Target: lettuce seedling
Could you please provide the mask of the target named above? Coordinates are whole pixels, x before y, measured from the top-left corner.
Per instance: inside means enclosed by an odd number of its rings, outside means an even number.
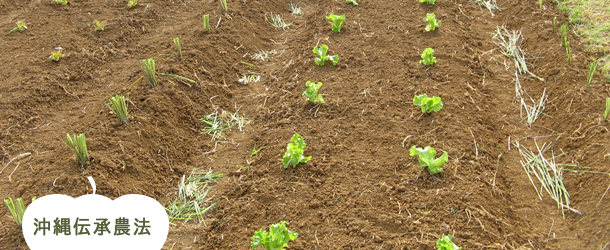
[[[332,31],[336,33],[340,32],[341,30],[341,26],[343,22],[345,19],[345,15],[338,16],[331,13],[327,18],[326,16],[326,20],[330,19],[333,21],[332,26]]]
[[[432,31],[434,30],[441,25],[441,21],[439,20],[437,21],[434,13],[427,13],[426,17],[423,20],[424,22],[428,22],[427,27],[426,25],[425,31]]]
[[[325,102],[321,94],[318,94],[318,91],[323,84],[320,82],[318,83],[307,81],[305,85],[308,87],[302,94],[302,95],[307,97],[310,102],[320,104],[324,104]]]
[[[294,134],[291,139],[291,143],[288,144],[286,152],[283,157],[284,168],[288,168],[288,165],[292,164],[294,169],[299,163],[305,163],[309,161],[313,156],[305,157],[303,155],[306,144],[303,138],[298,134]]]
[[[261,230],[257,231],[252,238],[251,246],[253,250],[262,245],[265,249],[272,250],[282,250],[288,247],[288,241],[294,240],[298,237],[298,233],[292,232],[286,228],[286,221],[280,221],[282,222],[271,225],[269,229],[269,232]]]
[[[346,0],[346,2],[350,3],[354,6],[358,6],[359,4],[355,1],[357,0]]]
[[[431,48],[426,48],[422,53],[421,58],[424,60],[420,60],[420,63],[425,65],[429,66],[436,63],[436,57],[434,57],[434,50]]]
[[[60,5],[66,5],[68,4],[68,0],[55,0],[56,3]]]
[[[328,46],[324,44],[323,44],[319,47],[314,46],[313,53],[319,56],[321,58],[315,58],[314,60],[316,64],[320,66],[324,66],[325,62],[325,61],[329,60],[332,61],[334,66],[338,63],[339,59],[338,55],[331,56],[327,56]]]
[[[9,34],[17,31],[24,31],[28,28],[27,27],[25,22],[20,20],[20,21],[17,22],[17,27],[12,29],[9,33]]]
[[[427,3],[431,5],[434,5],[436,1],[437,0],[420,0],[421,3]]]
[[[424,113],[430,113],[433,111],[437,112],[443,108],[443,105],[440,97],[427,97],[426,93],[421,95],[415,95],[413,101],[414,105],[419,106],[421,107],[421,111]]]
[[[96,27],[96,31],[103,31],[105,30],[105,26],[107,22],[108,21],[103,21],[101,22],[97,20],[94,20],[94,23]]]
[[[462,248],[458,246],[454,243],[451,241],[452,236],[451,234],[447,235],[446,235],[443,234],[442,236],[436,243],[437,250],[461,250]]]
[[[434,155],[436,154],[436,150],[427,145],[425,148],[417,148],[415,145],[410,148],[410,156],[418,155],[418,160],[420,164],[420,168],[426,166],[431,174],[441,173],[444,170],[440,167],[448,160],[448,156],[447,152],[443,152],[442,156],[434,160]]]
[[[137,4],[137,0],[129,0],[128,3],[128,8],[132,8],[136,6]]]
[[[62,50],[56,50],[58,51],[51,52],[51,56],[49,58],[56,62],[60,60],[64,55],[62,54]]]

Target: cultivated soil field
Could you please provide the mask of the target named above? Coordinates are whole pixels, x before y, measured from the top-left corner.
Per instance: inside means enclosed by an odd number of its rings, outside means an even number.
[[[208,185],[211,208],[204,216],[205,223],[173,221],[164,249],[249,249],[253,232],[283,220],[300,236],[289,243],[290,249],[433,249],[441,234],[453,234],[453,241],[464,249],[605,249],[610,241],[610,196],[604,196],[610,184],[610,152],[608,122],[602,119],[610,88],[597,71],[589,88],[585,88],[591,54],[574,32],[567,32],[571,45],[571,66],[559,32],[553,33],[554,16],[558,26],[568,22],[567,16],[546,0],[541,11],[537,0],[500,0],[494,13],[472,1],[438,0],[434,6],[414,0],[360,0],[358,7],[341,0],[228,0],[228,12],[221,9],[219,1],[179,1],[141,0],[135,8],[127,8],[127,1],[72,0],[65,6],[49,1],[0,0],[0,59],[5,66],[0,68],[0,197],[22,197],[29,202],[35,195],[64,194],[76,197],[92,192],[87,176],[95,177],[98,194],[113,198],[128,194],[146,194],[166,206],[176,198],[179,180],[194,169],[224,173],[223,178]],[[518,145],[536,152],[536,144],[550,146],[544,155],[555,160],[559,167],[580,170],[562,172],[571,207],[579,213],[564,209],[565,217],[546,191],[540,200],[522,165]],[[514,61],[502,54],[494,35],[499,27],[522,32],[522,47],[531,72],[545,81],[526,74],[516,74]],[[216,140],[201,130],[206,126],[199,119],[213,112],[237,112],[249,120],[241,132],[236,126]],[[443,173],[431,175],[408,152],[412,146],[430,146],[449,155]],[[0,206],[0,246],[4,249],[28,249],[20,229],[13,221],[6,206]],[[523,120],[521,102],[515,89],[517,79],[523,91],[537,101],[547,95],[544,112],[531,126]],[[296,132],[306,140],[305,156],[313,156],[309,162],[284,168],[281,159],[291,138]],[[68,133],[86,134],[91,163],[83,170],[64,142]],[[157,72],[179,75],[196,81],[158,75],[158,87],[149,87],[141,77],[140,60],[156,57]],[[105,104],[117,93],[129,96],[129,123],[121,123]],[[411,102],[415,94],[442,97],[444,108],[427,115]],[[306,81],[323,82],[320,92],[327,103],[320,105],[312,104],[302,95]],[[325,43],[330,55],[339,55],[337,67],[328,62],[322,68],[314,63],[313,47]],[[284,30],[272,27],[265,18],[272,12],[281,15],[290,26]],[[419,63],[422,50],[433,47],[438,62],[430,67]],[[426,13],[434,13],[442,23],[436,31],[424,32]],[[347,16],[340,33],[332,32],[329,13]],[[253,71],[260,74],[260,81],[245,84],[237,80]],[[25,20],[28,30],[8,34],[18,20]],[[251,58],[255,52],[276,50],[264,61]],[[57,62],[48,59],[56,46],[66,55]],[[203,14],[210,14],[210,31],[202,30]],[[94,20],[108,21],[104,31],[95,31]],[[303,15],[292,15],[289,4],[299,4]],[[181,38],[182,57],[171,39]],[[252,156],[253,146],[265,148]]]

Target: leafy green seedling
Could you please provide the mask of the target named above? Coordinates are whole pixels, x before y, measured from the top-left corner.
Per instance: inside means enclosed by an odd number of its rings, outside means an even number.
[[[129,0],[128,3],[128,8],[132,8],[136,6],[137,6],[137,0]]]
[[[359,4],[355,1],[357,0],[346,0],[346,2],[350,3],[354,6],[358,6]]]
[[[205,31],[210,30],[209,15],[210,14],[205,14],[207,15],[203,15],[203,30]]]
[[[103,31],[105,30],[105,26],[107,22],[108,21],[104,21],[100,22],[98,20],[94,20],[96,28],[96,31]]]
[[[431,5],[434,5],[436,1],[437,0],[420,0],[421,3],[427,3]]]
[[[156,78],[156,74],[155,59],[153,58],[148,58],[150,59],[145,59],[140,62],[140,66],[141,68],[144,72],[144,78],[147,84],[151,87],[155,87],[157,84]]]
[[[180,39],[181,38],[177,37],[173,39],[173,41],[176,46],[179,53],[180,58],[182,56],[182,52],[181,48]]]
[[[51,52],[51,56],[49,58],[56,62],[60,60],[64,55],[62,54],[62,50],[59,50]]]
[[[330,19],[333,21],[332,26],[332,28],[331,26],[333,32],[337,33],[341,31],[341,26],[343,22],[345,19],[345,15],[338,16],[331,13],[330,15],[326,17],[327,20]]]
[[[451,241],[452,236],[451,234],[447,235],[446,235],[443,234],[442,236],[436,243],[437,250],[461,250],[462,248],[458,246],[454,243]]]
[[[318,91],[323,84],[320,82],[317,83],[313,82],[307,81],[305,85],[307,88],[302,94],[302,95],[307,97],[309,101],[310,102],[318,104],[324,104],[325,102],[323,99],[322,95],[318,93]]]
[[[313,51],[313,53],[319,56],[321,58],[315,58],[314,60],[316,64],[320,66],[324,66],[325,62],[325,61],[329,60],[332,61],[334,66],[338,63],[339,59],[338,55],[331,56],[327,56],[328,46],[324,44],[323,44],[319,47],[314,46]]]
[[[262,246],[266,249],[271,250],[282,250],[288,247],[288,241],[294,240],[298,237],[298,233],[292,232],[287,229],[285,220],[279,223],[270,225],[269,232],[261,230],[257,231],[252,238],[251,246],[253,250],[257,248],[257,247]]]
[[[292,164],[294,169],[299,163],[305,163],[309,161],[313,156],[305,157],[303,155],[305,146],[306,146],[305,140],[298,134],[292,135],[291,142],[287,146],[287,150],[283,157],[284,168],[288,168],[288,165]]]
[[[25,22],[20,20],[20,21],[17,22],[17,27],[12,29],[9,33],[9,34],[15,32],[20,31],[24,31],[28,28],[27,27]]]
[[[66,5],[68,4],[68,0],[55,0],[56,3],[60,5]]]
[[[427,26],[425,27],[425,31],[432,31],[436,29],[436,28],[440,26],[442,21],[439,20],[437,21],[434,13],[427,13],[426,17],[422,20],[425,22],[428,22]]]
[[[429,97],[428,98],[426,94],[423,94],[419,95],[415,95],[413,101],[414,105],[419,106],[421,107],[421,111],[424,113],[430,113],[433,111],[437,112],[443,108],[443,105],[440,97]]]
[[[18,198],[14,200],[10,197],[9,198],[4,200],[9,210],[9,211],[15,222],[18,226],[21,226],[24,213],[26,209],[22,198]],[[35,196],[33,199],[32,197],[32,202],[36,200]]]
[[[606,111],[604,113],[604,121],[607,121],[608,120],[608,116],[610,113],[610,97],[608,98],[606,98]]]
[[[421,58],[424,60],[420,60],[420,63],[428,66],[432,65],[436,63],[436,57],[434,57],[434,50],[431,48],[426,48],[422,53]]]
[[[415,145],[410,148],[410,156],[418,155],[418,160],[420,164],[420,168],[427,167],[429,172],[432,174],[440,173],[444,170],[440,167],[448,160],[448,156],[447,152],[443,152],[442,156],[434,160],[434,155],[436,154],[436,150],[427,145],[425,148],[417,148]]]
[[[119,94],[109,99],[110,103],[105,105],[109,108],[110,108],[113,113],[119,117],[120,121],[124,123],[128,122],[128,104],[127,104],[125,96]]]
[[[79,134],[78,136],[75,134],[71,135],[67,133],[67,139],[66,144],[76,157],[78,161],[81,165],[81,167],[83,167],[88,164],[88,157],[89,159],[88,151],[86,143],[86,139],[85,134]]]

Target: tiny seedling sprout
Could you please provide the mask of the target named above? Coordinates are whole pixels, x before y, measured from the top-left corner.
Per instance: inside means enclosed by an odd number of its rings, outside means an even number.
[[[95,26],[96,27],[96,31],[103,31],[105,30],[105,26],[107,22],[108,21],[103,21],[101,22],[97,20],[94,20]]]
[[[591,83],[593,79],[593,77],[598,65],[598,62],[596,61],[589,63],[589,71],[587,81],[586,88],[589,88]]]
[[[431,5],[434,5],[436,1],[437,0],[420,0],[421,3],[427,3]]]
[[[51,51],[51,56],[49,58],[56,62],[60,60],[64,55],[62,54],[62,50],[60,49],[52,52]]]
[[[430,113],[433,111],[437,112],[441,110],[443,107],[443,105],[440,97],[429,97],[428,98],[426,94],[423,94],[419,95],[415,95],[413,101],[414,105],[422,107],[421,108],[422,113]]]
[[[170,223],[174,220],[182,220],[185,222],[192,220],[199,222],[204,222],[203,214],[215,206],[207,196],[210,190],[207,183],[215,182],[224,175],[220,173],[214,173],[210,170],[207,172],[202,172],[195,170],[193,170],[189,177],[183,176],[180,183],[178,185],[178,195],[174,201],[165,208],[168,214]]]
[[[180,58],[182,56],[182,52],[181,48],[180,39],[181,38],[177,37],[173,39],[173,41],[176,46],[179,53]]]
[[[206,31],[210,30],[209,14],[205,14],[207,15],[203,15],[203,30]]]
[[[76,157],[78,161],[81,165],[81,167],[88,165],[88,157],[89,159],[88,151],[86,143],[86,139],[85,134],[78,134],[80,135],[72,134],[73,135],[67,134],[67,139],[66,144]]]
[[[281,28],[284,30],[290,26],[292,24],[290,23],[287,24],[279,14],[276,14],[272,12],[269,13],[271,14],[267,17],[267,22],[272,26],[276,28]]]
[[[269,58],[269,55],[277,54],[278,52],[275,50],[263,51],[259,50],[258,52],[253,54],[250,56],[252,59],[264,61]]]
[[[223,111],[219,114],[217,110],[215,110],[211,113],[198,120],[206,124],[201,133],[206,133],[212,136],[212,142],[218,138],[226,136],[223,131],[237,125],[239,130],[242,131],[245,124],[250,123],[245,117],[237,115],[239,111],[239,107],[234,114],[226,111]]]
[[[268,250],[282,250],[288,248],[288,241],[294,240],[298,237],[298,233],[293,232],[287,229],[285,220],[278,223],[274,224],[269,227],[269,231],[263,230],[256,231],[252,238],[251,247],[253,250],[261,246]]]
[[[345,15],[338,16],[331,13],[330,15],[326,17],[327,21],[329,19],[331,19],[333,22],[331,27],[333,32],[337,33],[341,31],[341,26],[343,22],[345,19]]]
[[[128,8],[132,8],[136,6],[137,4],[137,0],[129,0],[128,3]]]
[[[155,58],[147,58],[149,59],[145,59],[140,62],[140,66],[144,73],[144,77],[147,84],[151,87],[156,87],[157,83],[156,76]]]
[[[17,27],[13,28],[9,33],[9,34],[14,32],[21,31],[25,31],[27,28],[25,21],[21,21],[20,19],[17,23]]]
[[[260,81],[261,77],[260,75],[254,72],[250,72],[250,74],[249,75],[245,75],[241,77],[238,81],[239,82],[246,84],[254,82],[256,82]]]
[[[259,152],[263,149],[266,147],[264,146],[257,149],[256,147],[256,143],[255,143],[252,150],[250,157],[253,157]]]
[[[125,96],[119,94],[109,99],[110,103],[111,104],[106,104],[109,109],[118,117],[119,117],[120,121],[124,123],[128,122],[128,104],[127,104]]]
[[[434,159],[434,155],[436,154],[436,150],[427,145],[425,148],[417,148],[414,144],[410,150],[410,156],[418,156],[418,160],[420,164],[420,168],[427,167],[429,173],[434,174],[443,172],[442,166],[448,159],[448,155],[446,150],[441,157]]]
[[[323,44],[319,47],[314,46],[313,51],[313,53],[319,56],[321,58],[315,58],[314,61],[317,65],[322,66],[326,63],[324,62],[328,60],[332,61],[332,62],[335,67],[339,60],[339,59],[338,55],[331,56],[327,56],[328,49],[328,45]]]
[[[289,4],[290,8],[290,13],[291,11],[292,15],[296,15],[294,16],[298,15],[300,16],[304,15],[304,14],[300,7],[298,7],[299,3],[295,4],[291,3]]]
[[[607,121],[608,119],[608,117],[610,113],[610,98],[606,98],[606,102],[604,116],[604,121]]]
[[[224,11],[228,11],[227,1],[225,0],[220,0],[221,6]]]
[[[426,17],[422,20],[425,22],[429,22],[428,23],[425,28],[425,31],[432,31],[436,29],[436,28],[440,26],[442,21],[438,20],[438,22],[435,17],[436,17],[434,13],[427,13]]]
[[[422,52],[421,57],[424,60],[420,60],[420,64],[423,64],[428,66],[432,65],[436,63],[436,57],[434,57],[434,49],[430,48],[427,48]]]
[[[313,82],[307,81],[305,85],[307,88],[302,94],[302,95],[307,97],[310,103],[323,104],[326,102],[323,99],[322,95],[318,93],[318,91],[323,84],[320,82],[317,83]]]
[[[4,200],[8,208],[12,218],[14,219],[15,223],[19,226],[21,226],[24,213],[26,209],[26,207],[24,203],[22,198],[16,198],[14,201],[10,196],[9,198]],[[36,200],[35,196],[33,199],[32,197],[32,202]]]
[[[68,0],[55,0],[56,4],[62,5],[66,5],[68,4]]]
[[[359,4],[355,1],[357,0],[346,0],[347,3],[350,3],[354,6],[358,6]]]
[[[305,157],[303,155],[306,144],[304,139],[298,134],[294,134],[291,139],[291,142],[287,146],[286,152],[283,157],[283,164],[286,169],[291,163],[294,169],[300,163],[305,163],[309,161],[313,156]]]
[[[452,240],[452,236],[451,234],[445,235],[443,234],[439,240],[437,240],[436,245],[437,250],[461,250],[462,248],[456,245]]]

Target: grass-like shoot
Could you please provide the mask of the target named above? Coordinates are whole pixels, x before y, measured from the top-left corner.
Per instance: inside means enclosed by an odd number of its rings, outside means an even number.
[[[225,0],[220,0],[221,6],[224,11],[228,11],[227,1]]]
[[[202,133],[206,133],[212,136],[212,141],[220,137],[224,137],[225,135],[223,131],[237,125],[239,130],[242,131],[245,124],[250,122],[244,117],[238,115],[239,109],[234,113],[223,111],[220,115],[217,110],[216,110],[210,114],[198,119],[207,125],[202,129]]]
[[[604,111],[604,121],[607,121],[608,120],[608,116],[610,113],[610,97],[606,98],[606,111]]]
[[[68,4],[68,0],[54,0],[56,4],[62,5],[66,5]]]
[[[194,220],[200,223],[204,221],[203,214],[215,206],[214,205],[207,196],[210,189],[207,184],[211,182],[215,182],[224,175],[223,174],[217,173],[213,173],[211,170],[207,172],[199,172],[194,170],[187,179],[184,175],[178,185],[178,195],[176,199],[165,208],[168,214],[170,223],[174,220],[183,220],[185,223],[191,220]]]
[[[22,198],[16,198],[14,201],[10,196],[9,198],[4,200],[8,208],[12,218],[14,219],[15,223],[19,226],[21,226],[24,213],[26,209]],[[35,196],[32,200],[32,202],[36,200]]]
[[[346,2],[350,3],[354,6],[358,6],[359,4],[355,1],[357,0],[346,0]]]
[[[426,94],[423,94],[419,95],[415,95],[413,101],[414,105],[422,107],[421,108],[422,113],[430,113],[433,111],[437,112],[441,110],[443,107],[443,105],[440,97],[429,97],[428,98]]]
[[[292,15],[296,15],[303,16],[304,14],[304,13],[299,6],[298,8],[299,3],[295,4],[291,3],[289,4],[290,8],[290,13],[291,11]]]
[[[132,8],[136,6],[137,6],[138,3],[137,0],[129,0],[128,3],[128,8]]]
[[[287,145],[287,149],[283,157],[284,168],[287,168],[291,163],[294,169],[300,163],[305,163],[309,161],[313,156],[305,157],[303,156],[304,152],[304,149],[306,145],[305,140],[298,134],[294,134],[291,139],[291,142]]]
[[[434,174],[443,172],[442,166],[448,159],[448,155],[446,150],[440,158],[434,159],[434,155],[436,154],[436,150],[427,145],[425,148],[417,148],[415,145],[410,148],[410,156],[418,156],[418,160],[420,164],[420,168],[427,167],[429,173]]]
[[[428,66],[432,65],[436,63],[436,57],[434,57],[434,50],[431,48],[427,48],[422,52],[421,57],[424,60],[420,60],[420,64],[423,64]]]
[[[62,54],[62,50],[57,50],[52,52],[51,51],[51,56],[49,58],[56,62],[60,60],[64,55]]]
[[[238,82],[246,84],[254,82],[256,82],[260,81],[261,77],[259,74],[252,72],[251,71],[249,75],[245,75],[241,77],[238,81]]]
[[[431,5],[434,5],[436,1],[437,0],[420,0],[421,3],[427,3]]]
[[[442,236],[436,243],[437,250],[461,250],[462,248],[458,246],[454,243],[451,241],[452,235],[451,234],[445,235],[443,234]]]
[[[203,15],[203,30],[206,31],[210,30],[209,14],[205,14],[207,15]]]
[[[119,94],[109,99],[110,103],[111,104],[106,104],[109,109],[118,117],[119,117],[120,121],[124,123],[128,122],[129,117],[128,116],[128,104],[127,104],[125,96]]]
[[[331,13],[330,15],[325,18],[326,20],[331,19],[333,22],[331,27],[333,32],[337,33],[341,31],[341,26],[343,22],[345,19],[345,15],[338,16]]]
[[[589,88],[591,83],[593,79],[593,77],[598,65],[598,62],[596,61],[589,63],[589,71],[587,81],[586,88]]]
[[[284,30],[290,26],[292,24],[290,23],[287,24],[279,14],[275,14],[272,12],[271,11],[269,17],[265,17],[267,18],[267,22],[272,26],[276,28],[281,28]]]
[[[148,58],[150,59],[145,59],[140,62],[141,69],[143,70],[146,83],[151,87],[155,87],[157,84],[156,76],[155,59],[153,58]]]
[[[182,52],[181,48],[180,39],[181,38],[177,37],[173,39],[173,41],[176,46],[179,53],[179,56],[182,57]]]
[[[95,26],[96,27],[96,31],[103,31],[105,30],[105,26],[107,22],[108,21],[103,21],[101,22],[97,20],[94,20]]]
[[[315,58],[314,60],[316,64],[320,66],[324,66],[325,62],[325,61],[329,60],[332,61],[332,62],[335,67],[339,60],[339,59],[338,55],[330,56],[327,55],[328,50],[328,46],[324,44],[323,44],[319,47],[314,46],[313,51],[313,53],[319,56],[321,58]]]
[[[17,23],[17,27],[13,28],[9,33],[9,34],[14,32],[21,31],[25,31],[27,28],[25,21],[21,21],[20,19]]]
[[[286,228],[286,221],[280,221],[282,222],[271,225],[269,229],[269,232],[262,229],[256,232],[252,238],[251,246],[253,250],[262,245],[265,249],[272,250],[282,250],[288,247],[288,241],[294,240],[298,237],[298,233],[292,232]]]
[[[86,143],[86,139],[85,134],[78,134],[80,135],[72,134],[73,135],[67,134],[67,139],[66,144],[73,153],[81,165],[81,167],[88,165],[88,157],[89,159],[88,151]]]
[[[427,13],[426,17],[422,20],[425,22],[428,22],[427,26],[425,27],[425,31],[432,31],[439,27],[441,24],[441,20],[436,21],[435,14],[433,13]]]
[[[305,85],[307,88],[302,94],[302,95],[307,97],[310,103],[323,104],[326,102],[323,99],[322,95],[318,93],[318,92],[320,88],[323,84],[320,82],[316,83],[314,82],[307,81]]]
[[[562,24],[559,29],[561,34],[562,39],[561,44],[565,47],[568,41],[567,32],[568,34],[568,28],[567,24]]]

